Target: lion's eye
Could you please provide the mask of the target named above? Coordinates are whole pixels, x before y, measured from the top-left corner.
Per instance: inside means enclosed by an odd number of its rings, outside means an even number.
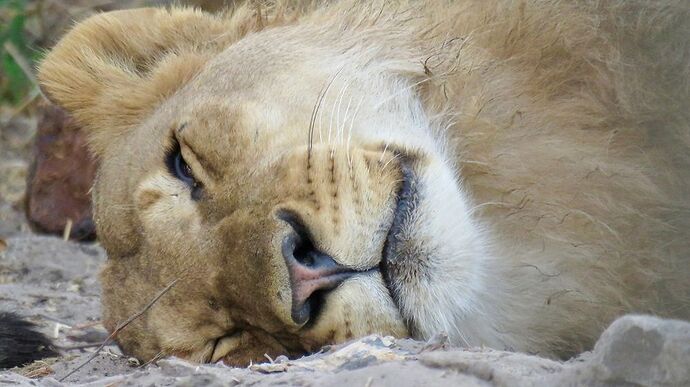
[[[204,188],[202,183],[196,179],[192,170],[183,157],[179,143],[175,142],[175,146],[166,156],[166,163],[169,173],[184,183],[191,188],[191,198],[196,201],[201,200],[204,195]]]
[[[196,181],[194,177],[190,166],[186,162],[183,157],[179,150],[174,156],[173,167],[174,165],[174,173],[175,177],[192,186],[196,185]]]
[[[196,199],[200,195],[201,185],[195,177],[191,168],[184,159],[178,144],[176,147],[166,156],[166,163],[169,171],[172,175],[192,188],[192,192]]]

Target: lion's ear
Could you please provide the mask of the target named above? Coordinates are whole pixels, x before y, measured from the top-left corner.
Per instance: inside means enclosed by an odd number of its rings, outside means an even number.
[[[88,133],[88,137],[93,151],[99,156],[113,137],[120,135],[136,124],[159,103],[178,89],[196,74],[206,61],[222,48],[222,38],[227,26],[221,18],[196,10],[183,8],[161,9],[147,8],[105,13],[94,16],[76,25],[55,47],[40,64],[38,76],[44,93],[49,99],[67,110]]]

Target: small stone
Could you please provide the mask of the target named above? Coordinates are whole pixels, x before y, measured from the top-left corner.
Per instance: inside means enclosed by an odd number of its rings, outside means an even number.
[[[275,373],[286,372],[288,369],[288,365],[283,363],[279,364],[275,363],[263,363],[259,364],[253,364],[248,368],[252,371],[263,373]]]
[[[395,339],[391,336],[386,336],[381,338],[383,345],[390,348],[391,347],[395,344]]]

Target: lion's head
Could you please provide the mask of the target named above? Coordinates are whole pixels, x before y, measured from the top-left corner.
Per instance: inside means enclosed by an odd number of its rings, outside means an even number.
[[[104,319],[109,330],[137,312],[172,281],[179,280],[147,313],[120,333],[118,339],[125,350],[143,359],[169,353],[198,361],[224,360],[235,365],[270,354],[294,354],[369,333],[424,336],[450,327],[455,315],[473,311],[473,293],[479,291],[482,276],[481,235],[469,216],[466,200],[434,126],[420,99],[425,68],[421,55],[404,36],[388,36],[374,25],[343,37],[336,25],[327,30],[278,11],[268,29],[255,9],[241,8],[226,18],[185,8],[122,11],[97,15],[76,26],[45,59],[40,68],[40,78],[46,95],[70,111],[88,132],[92,149],[102,162],[94,188],[94,212],[100,239],[110,257],[103,273]]]

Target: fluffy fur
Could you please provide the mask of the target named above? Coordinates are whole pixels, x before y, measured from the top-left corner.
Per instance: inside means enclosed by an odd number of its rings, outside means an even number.
[[[690,186],[690,46],[690,11],[684,1],[429,1],[311,3],[285,1],[268,6],[245,4],[218,16],[183,8],[135,10],[100,14],[77,25],[45,58],[38,73],[46,95],[70,111],[89,133],[92,149],[102,162],[93,193],[98,234],[110,257],[103,273],[104,318],[110,330],[136,312],[172,280],[180,280],[146,315],[119,334],[120,345],[143,359],[172,354],[195,360],[240,364],[267,354],[296,354],[372,332],[424,338],[445,330],[457,345],[483,345],[565,357],[587,348],[614,317],[632,311],[689,318]],[[314,246],[343,265],[367,272],[351,278],[326,296],[320,315],[304,326],[291,320],[290,280],[280,248],[282,240],[294,230],[276,215],[286,210],[299,216],[312,235]],[[169,172],[165,161],[177,142],[201,187],[196,193]],[[410,169],[415,201],[392,236],[387,237],[406,170]],[[382,265],[382,251],[394,251]]]
[[[21,366],[46,357],[57,356],[51,347],[51,341],[44,335],[36,331],[34,325],[22,319],[18,316],[14,314],[5,312],[0,312],[0,369],[16,367]]]

